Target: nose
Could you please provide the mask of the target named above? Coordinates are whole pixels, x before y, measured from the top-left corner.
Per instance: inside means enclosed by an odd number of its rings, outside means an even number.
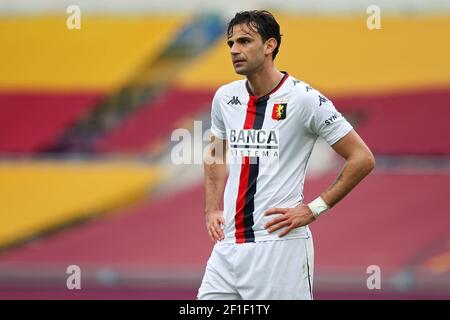
[[[236,55],[240,53],[238,45],[235,43],[234,42],[230,49],[230,53],[233,55]]]

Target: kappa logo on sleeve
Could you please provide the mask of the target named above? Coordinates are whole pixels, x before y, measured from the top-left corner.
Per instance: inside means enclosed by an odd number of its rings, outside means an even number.
[[[321,95],[317,96],[319,97],[319,107],[323,105],[321,104],[327,103],[329,101],[325,96]]]

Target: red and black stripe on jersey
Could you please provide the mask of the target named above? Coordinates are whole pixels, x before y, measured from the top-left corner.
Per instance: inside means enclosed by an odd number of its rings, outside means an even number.
[[[236,243],[246,243],[255,241],[255,237],[253,229],[254,219],[253,221],[254,203],[254,199],[257,189],[257,180],[259,172],[259,158],[242,157],[242,160],[238,191],[236,203],[235,228]],[[247,111],[243,129],[247,130],[249,129],[260,130],[263,126],[267,105],[270,95],[277,91],[288,77],[286,72],[279,84],[268,94],[258,98],[252,94],[247,83],[246,86],[250,95],[247,107]]]

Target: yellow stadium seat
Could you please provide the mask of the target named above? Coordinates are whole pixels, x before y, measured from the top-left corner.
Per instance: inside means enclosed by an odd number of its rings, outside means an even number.
[[[18,89],[33,90],[109,91],[119,88],[137,71],[141,64],[150,62],[157,57],[172,39],[186,18],[182,16],[114,16],[102,17],[81,15],[81,30],[69,30],[66,25],[67,16],[19,17],[0,19],[0,50],[2,57],[0,61],[0,90]]]
[[[383,92],[391,90],[450,86],[450,42],[445,40],[450,29],[450,16],[420,16],[382,17],[381,30],[369,30],[366,25],[367,16],[344,16],[340,17],[320,16],[297,16],[276,14],[283,36],[280,52],[276,59],[277,67],[327,93],[348,93]],[[226,41],[224,36],[216,45],[199,57],[176,77],[176,84],[183,88],[216,88],[223,84],[241,78],[234,73]]]
[[[39,233],[43,231],[119,207],[146,195],[165,176],[161,169],[133,163],[100,162],[92,163],[85,163],[71,162],[67,163],[51,162],[32,162],[26,161],[17,163],[5,162],[0,163],[0,247]]]

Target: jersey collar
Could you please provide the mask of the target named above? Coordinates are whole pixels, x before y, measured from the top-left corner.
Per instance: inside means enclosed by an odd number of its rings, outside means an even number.
[[[269,97],[271,95],[277,91],[283,84],[289,76],[289,74],[285,71],[281,71],[284,75],[282,79],[280,81],[275,88],[265,95],[258,97],[257,100],[267,100]],[[249,95],[254,97],[256,98],[250,88],[248,82],[246,79],[245,86]]]

